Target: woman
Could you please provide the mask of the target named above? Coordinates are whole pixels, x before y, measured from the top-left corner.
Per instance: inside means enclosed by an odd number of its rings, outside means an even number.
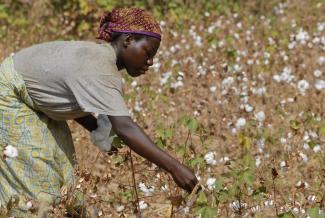
[[[122,96],[121,70],[125,68],[129,75],[136,77],[144,74],[153,63],[153,59],[160,45],[161,33],[159,25],[149,13],[141,9],[116,9],[102,17],[98,36],[99,42],[79,41],[57,41],[40,44],[24,49],[9,57],[0,66],[0,148],[4,154],[0,161],[0,205],[6,205],[14,198],[19,198],[19,204],[16,209],[12,209],[15,216],[25,216],[28,209],[27,200],[32,199],[52,203],[56,201],[60,195],[61,186],[73,183],[74,151],[72,139],[66,120],[73,119],[92,133],[93,142],[102,148],[110,148],[108,137],[100,138],[101,123],[107,126],[111,125],[116,134],[135,152],[169,172],[180,187],[190,192],[196,184],[197,180],[193,172],[156,146],[153,142],[131,118]],[[102,114],[100,123],[92,114]]]

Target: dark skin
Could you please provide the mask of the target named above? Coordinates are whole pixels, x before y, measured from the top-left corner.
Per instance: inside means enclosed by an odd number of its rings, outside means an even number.
[[[197,178],[190,169],[168,154],[155,145],[153,141],[148,136],[129,116],[107,116],[112,124],[112,127],[116,134],[121,138],[123,142],[135,152],[170,173],[177,185],[190,193],[198,182]],[[152,37],[144,37],[140,40],[136,40],[133,35],[127,34],[123,34],[111,43],[111,44],[115,50],[117,58],[117,66],[119,70],[126,69],[129,75],[136,77],[144,74],[153,63],[153,59],[160,45],[160,41]],[[89,131],[94,131],[97,127],[97,122],[95,117],[91,115],[76,119],[76,121]]]

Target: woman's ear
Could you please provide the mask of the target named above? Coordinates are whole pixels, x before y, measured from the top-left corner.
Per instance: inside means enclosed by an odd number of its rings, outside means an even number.
[[[129,46],[134,39],[134,37],[130,34],[125,34],[124,40],[123,41],[123,45],[125,48]]]

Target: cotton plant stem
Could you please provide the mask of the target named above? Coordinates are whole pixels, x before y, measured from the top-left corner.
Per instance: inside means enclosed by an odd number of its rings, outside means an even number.
[[[276,200],[276,193],[275,180],[278,174],[277,173],[275,169],[276,168],[272,168],[272,183],[273,189],[274,199],[274,203],[276,212],[276,216],[278,216],[278,210]]]
[[[184,153],[183,156],[182,163],[183,165],[185,160],[186,154],[187,144],[191,134],[190,130],[189,129],[188,134],[185,142],[184,149]]]
[[[272,180],[273,186],[274,199],[274,203],[276,212],[276,216],[278,216],[278,210],[276,200],[276,191],[275,187],[275,183],[274,179],[275,181],[274,177]]]
[[[189,129],[188,131],[187,138],[186,138],[184,146],[184,153],[182,159],[182,163],[183,165],[186,157],[186,153],[188,141],[191,135],[191,133]],[[174,214],[174,205],[172,204],[171,212],[170,217],[171,218],[173,218],[175,213],[176,213],[180,210],[177,210]],[[181,189],[177,188],[176,193],[176,195],[179,195],[180,190]]]
[[[133,186],[136,198],[136,200],[138,211],[138,217],[140,218],[141,216],[140,206],[139,201],[137,189],[136,185],[135,174],[133,161],[131,148],[129,151],[130,160],[131,164],[132,176]]]

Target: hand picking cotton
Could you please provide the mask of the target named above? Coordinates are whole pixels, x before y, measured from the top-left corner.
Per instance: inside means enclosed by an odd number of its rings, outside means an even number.
[[[100,150],[107,152],[111,150],[112,144],[113,141],[116,136],[115,134],[111,134],[112,129],[112,125],[110,121],[107,116],[108,115],[104,115],[100,114],[97,119],[97,125],[98,125],[97,129],[91,132],[91,139],[92,143],[96,145]]]

